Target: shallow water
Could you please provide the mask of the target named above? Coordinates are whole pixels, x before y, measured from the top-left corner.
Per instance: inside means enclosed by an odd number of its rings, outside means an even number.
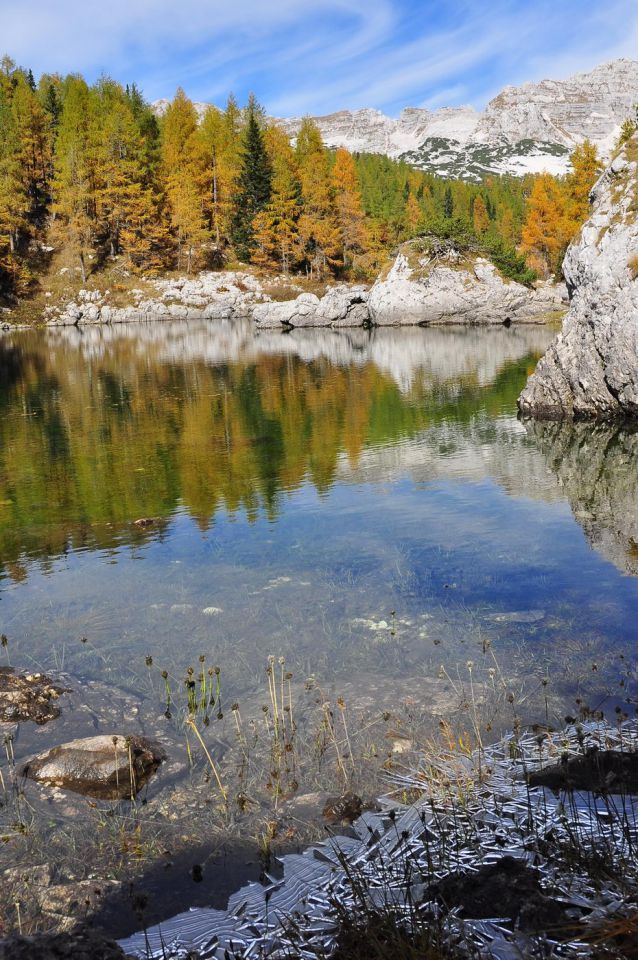
[[[459,676],[489,647],[504,674],[515,678],[530,717],[547,711],[547,695],[557,713],[571,712],[578,693],[615,704],[618,680],[631,673],[638,605],[638,524],[635,492],[638,473],[638,441],[624,429],[523,424],[516,418],[516,396],[555,332],[544,328],[428,329],[254,334],[248,324],[161,324],[14,333],[0,340],[0,628],[8,637],[12,664],[104,680],[132,691],[150,689],[145,657],[177,678],[202,654],[221,667],[224,695],[234,697],[262,690],[266,657],[283,655],[294,676],[357,686],[431,682],[441,668]]]

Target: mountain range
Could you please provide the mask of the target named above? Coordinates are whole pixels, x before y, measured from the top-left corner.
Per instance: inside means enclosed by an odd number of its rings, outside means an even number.
[[[331,147],[343,146],[352,151],[384,154],[394,159],[403,159],[415,167],[447,177],[478,180],[490,173],[520,175],[531,172],[565,173],[569,167],[569,152],[587,137],[596,144],[602,157],[607,159],[623,121],[633,113],[638,100],[638,60],[616,59],[564,80],[546,80],[505,87],[481,112],[470,106],[446,107],[435,110],[407,106],[396,119],[370,108],[339,112],[314,118],[320,129],[325,143]],[[277,118],[280,123],[293,138],[298,131],[303,118]],[[165,110],[168,101],[158,101],[153,105],[159,114]],[[206,104],[195,104],[201,116]]]

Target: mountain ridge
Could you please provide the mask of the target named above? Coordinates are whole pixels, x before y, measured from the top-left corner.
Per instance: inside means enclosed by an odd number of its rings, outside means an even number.
[[[590,71],[578,73],[564,80],[530,81],[519,86],[507,85],[480,111],[470,106],[444,107],[433,110],[416,107],[405,107],[396,119],[374,108],[366,107],[313,117],[328,147],[347,147],[352,152],[371,152],[403,160],[418,168],[449,177],[478,180],[490,173],[520,175],[545,171],[555,174],[565,173],[569,168],[569,152],[586,138],[595,143],[603,159],[608,158],[623,121],[631,114],[638,99],[638,61],[621,58],[598,65]],[[303,117],[275,118],[293,139],[299,130]],[[169,101],[156,101],[153,106],[158,114],[164,111]],[[208,105],[197,102],[195,106],[201,118]]]

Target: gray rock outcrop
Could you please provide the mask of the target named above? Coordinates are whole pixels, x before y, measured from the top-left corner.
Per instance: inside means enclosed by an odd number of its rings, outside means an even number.
[[[368,292],[366,286],[355,286],[340,284],[329,289],[322,298],[310,293],[303,293],[294,300],[282,302],[266,302],[253,308],[253,317],[258,328],[263,329],[310,327],[353,327],[367,325],[369,318],[367,306]]]
[[[442,252],[437,249],[419,254],[416,246],[406,245],[386,277],[377,281],[369,292],[368,305],[371,323],[379,326],[453,324],[501,324],[511,322],[543,322],[547,314],[561,308],[564,292],[560,286],[549,285],[534,292],[521,284],[503,279],[492,263],[480,256],[467,256],[449,247]]]
[[[251,273],[223,272],[203,272],[192,278],[161,279],[153,281],[150,290],[131,290],[130,295],[131,303],[123,306],[113,305],[109,292],[81,290],[76,299],[61,310],[48,307],[44,322],[49,326],[82,326],[100,324],[113,324],[162,319],[188,320],[205,319],[227,319],[248,316],[255,304],[264,299],[261,283]]]
[[[560,334],[540,362],[519,398],[519,407],[523,414],[546,419],[638,416],[638,219],[636,215],[638,191],[638,136],[627,143],[592,190],[593,213],[567,252],[563,269],[572,294],[571,306]]]
[[[387,276],[378,280],[371,289],[363,284],[338,283],[328,288],[322,297],[302,291],[293,300],[273,300],[269,293],[281,278],[274,278],[269,286],[251,273],[201,273],[196,277],[151,281],[145,290],[129,291],[130,304],[122,306],[113,304],[109,292],[81,290],[75,300],[62,308],[48,308],[44,318],[47,326],[89,327],[156,320],[239,320],[251,318],[258,329],[341,328],[449,323],[466,324],[500,324],[508,322],[544,322],[546,316],[562,308],[566,292],[564,286],[553,284],[540,285],[536,291],[504,279],[487,259],[479,256],[466,257],[444,242],[423,240],[423,244],[433,243],[438,253],[418,255],[415,242],[404,245]],[[303,289],[288,280],[283,288],[294,293]]]
[[[33,780],[101,799],[131,799],[144,786],[166,757],[162,749],[155,743],[143,737],[117,734],[96,736],[72,741],[31,759],[24,764],[22,774]]]

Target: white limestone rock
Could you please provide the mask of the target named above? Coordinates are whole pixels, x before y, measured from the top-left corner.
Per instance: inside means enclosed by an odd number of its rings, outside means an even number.
[[[403,248],[386,278],[377,281],[370,292],[368,306],[371,324],[379,326],[453,324],[500,324],[512,322],[543,322],[550,303],[560,302],[560,292],[552,298],[544,291],[541,295],[516,282],[504,280],[493,265],[482,256],[465,257],[448,245],[446,249],[418,255],[409,243]]]
[[[592,192],[593,207],[590,218],[568,250],[563,269],[572,294],[571,306],[560,334],[540,362],[519,399],[521,413],[545,419],[592,417],[638,416],[638,220],[636,216],[638,189],[638,136],[631,139],[601,177]]]
[[[638,64],[637,60],[617,59],[564,80],[549,80],[506,87],[479,113],[471,107],[442,108],[434,111],[423,108],[405,108],[397,120],[371,108],[340,112],[314,118],[321,131],[324,142],[331,147],[343,146],[352,151],[379,153],[395,158],[402,156],[413,165],[446,175],[456,175],[475,181],[491,171],[521,176],[530,172],[565,173],[569,167],[569,152],[586,138],[595,143],[603,157],[608,156],[623,120],[632,114],[634,105],[638,100]],[[296,136],[301,125],[301,117],[278,120],[290,136]]]
[[[368,322],[367,302],[368,292],[366,286],[341,284],[329,289],[321,299],[310,293],[303,293],[294,300],[282,302],[269,302],[258,305],[253,310],[253,317],[258,329],[271,329],[284,328],[365,326]]]
[[[320,301],[316,295],[309,293],[303,293],[294,300],[279,302],[268,302],[256,306],[253,311],[253,317],[258,329],[279,328],[286,328],[307,325],[307,321],[315,319]]]

